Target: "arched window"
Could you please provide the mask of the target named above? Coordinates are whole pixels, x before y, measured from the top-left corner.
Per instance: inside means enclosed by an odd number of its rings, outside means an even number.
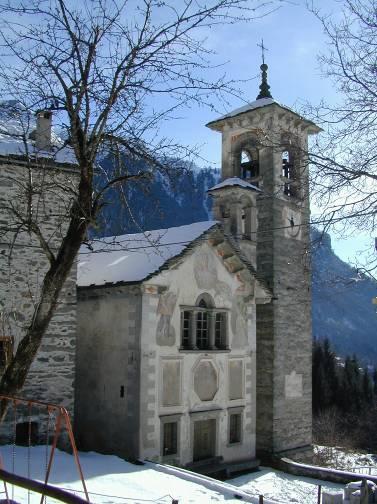
[[[286,150],[282,152],[282,177],[284,185],[283,187],[283,191],[286,196],[294,197],[297,196],[297,182],[296,178],[294,158],[290,150]]]
[[[246,234],[247,225],[246,224],[246,210],[247,209],[243,208],[241,210],[241,230],[242,236],[245,236]]]
[[[259,175],[259,154],[257,148],[243,148],[240,152],[240,177],[244,179],[253,179]]]
[[[256,233],[257,229],[256,208],[250,198],[244,196],[240,199],[241,211],[240,228],[238,233],[240,233],[242,238],[251,240],[256,239]]]
[[[210,350],[214,351],[219,350],[223,350],[227,348],[227,309],[216,308],[210,295],[204,292],[197,300],[195,306],[190,307],[186,306],[181,308],[181,350]]]

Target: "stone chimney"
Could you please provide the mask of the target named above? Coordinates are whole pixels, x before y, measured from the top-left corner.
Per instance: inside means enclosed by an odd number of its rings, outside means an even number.
[[[51,135],[52,115],[52,111],[42,110],[36,113],[36,121],[35,140],[35,144],[36,150],[41,150],[46,151],[51,150]]]

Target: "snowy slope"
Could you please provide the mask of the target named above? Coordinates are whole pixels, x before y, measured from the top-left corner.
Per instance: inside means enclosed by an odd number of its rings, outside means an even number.
[[[265,494],[265,504],[296,502],[302,504],[316,504],[317,484],[323,484],[326,489],[339,490],[342,486],[325,482],[292,476],[265,468],[261,471],[242,476],[224,483],[186,471],[151,463],[140,465],[131,464],[115,456],[97,454],[92,452],[86,453],[80,452],[80,459],[92,503],[105,504],[126,502],[141,504],[147,502],[170,504],[173,498],[178,500],[180,504],[194,504],[223,503],[232,504],[239,503],[242,496],[242,502],[252,502],[257,503],[259,494]],[[0,450],[1,456],[5,464],[5,469],[12,470],[13,460],[16,473],[27,476],[29,466],[31,478],[42,480],[46,465],[46,451],[44,446],[32,447],[29,454],[27,447],[2,446]],[[83,496],[82,488],[72,456],[57,450],[50,479],[51,484],[73,491],[79,496]],[[27,492],[14,488],[14,498],[19,502],[28,502]],[[30,504],[38,503],[40,498],[35,494],[31,494]],[[8,488],[12,497],[12,487]]]

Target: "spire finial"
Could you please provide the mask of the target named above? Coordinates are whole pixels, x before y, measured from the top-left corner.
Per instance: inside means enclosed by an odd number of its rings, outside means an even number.
[[[261,64],[260,68],[262,71],[262,81],[259,87],[260,89],[259,95],[257,97],[257,101],[258,99],[267,98],[272,98],[272,96],[270,92],[270,87],[267,81],[267,73],[268,67],[266,63],[265,65],[265,51],[268,50],[264,45],[263,41],[263,37],[261,43],[262,44],[256,44],[261,48],[262,54],[262,66]]]
[[[261,40],[261,44],[257,44],[257,46],[261,48],[262,56],[262,64],[265,64],[265,51],[269,50],[264,46],[263,37]]]

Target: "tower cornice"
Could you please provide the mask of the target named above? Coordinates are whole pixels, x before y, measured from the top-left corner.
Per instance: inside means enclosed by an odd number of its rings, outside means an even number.
[[[240,122],[239,127],[245,127],[260,124],[260,121],[267,116],[275,116],[279,119],[285,119],[289,122],[296,128],[300,127],[301,129],[306,130],[308,134],[316,134],[323,130],[313,122],[303,117],[288,107],[280,104],[271,98],[263,98],[250,103],[244,106],[234,110],[227,114],[217,119],[206,124],[207,127],[216,131],[222,132],[225,126],[231,124],[238,120],[242,121],[246,120],[245,125]]]

